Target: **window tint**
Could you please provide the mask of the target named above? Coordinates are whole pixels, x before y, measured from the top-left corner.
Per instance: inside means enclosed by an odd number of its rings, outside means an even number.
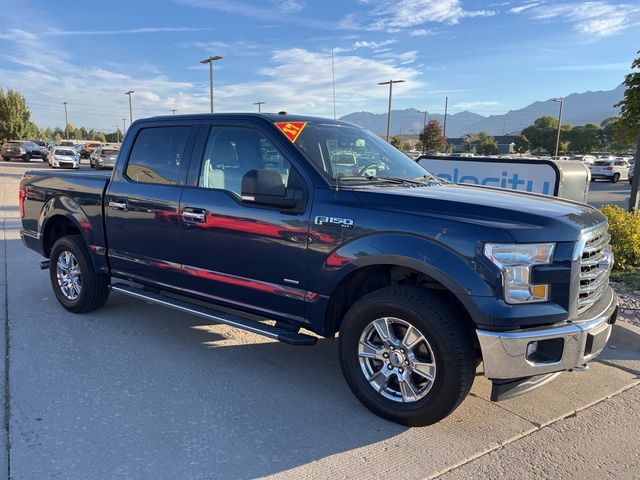
[[[293,181],[290,177],[292,171],[290,163],[284,158],[271,142],[252,129],[239,127],[213,127],[210,132],[201,166],[198,185],[205,188],[222,189],[241,195],[242,177],[252,169],[267,169],[276,171],[282,176],[284,186],[288,188]]]
[[[190,126],[181,126],[179,127],[159,127],[142,129],[136,138],[126,169],[126,176],[132,180],[137,182],[161,184],[177,184],[180,168],[190,130]]]

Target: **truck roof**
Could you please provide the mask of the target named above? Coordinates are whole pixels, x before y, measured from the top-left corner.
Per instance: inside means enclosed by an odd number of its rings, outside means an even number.
[[[261,118],[273,123],[280,122],[305,122],[334,123],[334,119],[303,115],[294,115],[286,113],[242,113],[238,112],[228,113],[212,113],[194,114],[172,115],[155,116],[139,120],[159,120],[184,119],[231,118],[243,119],[256,118]],[[339,120],[335,120],[336,125],[354,126],[354,124]]]

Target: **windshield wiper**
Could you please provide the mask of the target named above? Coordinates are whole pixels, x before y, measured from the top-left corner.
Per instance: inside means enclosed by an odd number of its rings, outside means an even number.
[[[398,184],[406,183],[420,185],[425,186],[424,182],[410,179],[406,179],[397,177],[388,177],[384,176],[382,177],[370,175],[366,176],[342,176],[338,177],[337,182],[352,181],[357,181],[380,182]]]

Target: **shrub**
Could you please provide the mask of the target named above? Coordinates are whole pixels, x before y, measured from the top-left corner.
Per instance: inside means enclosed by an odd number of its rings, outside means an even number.
[[[636,210],[630,213],[618,206],[606,205],[600,209],[608,218],[612,249],[615,257],[615,269],[626,270],[636,267],[640,267],[640,211]]]

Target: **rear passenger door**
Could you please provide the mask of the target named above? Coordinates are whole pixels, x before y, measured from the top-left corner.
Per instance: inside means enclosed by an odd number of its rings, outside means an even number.
[[[185,182],[188,164],[197,127],[185,122],[178,121],[174,123],[157,123],[134,126],[134,130],[129,133],[119,161],[105,196],[105,210],[108,254],[113,274],[143,283],[176,289],[181,289],[179,204]]]
[[[309,238],[309,190],[306,181],[265,132],[243,126],[203,125],[201,133],[200,152],[194,155],[188,184],[185,188],[181,204],[182,245],[180,261],[183,265],[185,292],[272,318],[302,321],[306,296],[306,255]],[[300,189],[301,198],[296,207],[282,209],[251,204],[241,199],[242,177],[251,170],[271,170],[280,175],[286,188]]]

